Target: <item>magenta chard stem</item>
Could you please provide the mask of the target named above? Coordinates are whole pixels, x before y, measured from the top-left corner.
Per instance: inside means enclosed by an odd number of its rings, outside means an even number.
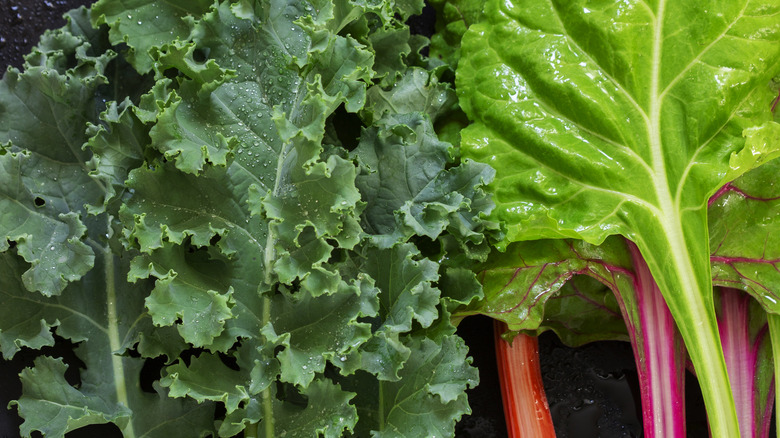
[[[671,314],[654,279],[646,263],[635,244],[627,240],[635,271],[633,295],[625,290],[621,290],[618,299],[630,334],[639,377],[645,436],[651,438],[686,437],[684,385],[686,357],[684,345]]]
[[[719,329],[730,382],[739,421],[741,438],[768,438],[774,389],[772,379],[762,375],[762,350],[770,348],[765,341],[769,328],[764,325],[751,335],[751,314],[750,310],[752,298],[745,291],[729,288],[720,288],[720,296],[718,318]],[[759,389],[762,382],[765,388]]]

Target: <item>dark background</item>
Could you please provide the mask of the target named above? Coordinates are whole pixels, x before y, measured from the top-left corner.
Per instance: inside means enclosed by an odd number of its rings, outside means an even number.
[[[618,342],[600,342],[574,349],[563,346],[554,334],[540,336],[540,352],[544,383],[558,438],[617,438],[642,436],[641,412],[637,377],[629,344]],[[493,343],[491,319],[478,316],[467,318],[457,330],[469,345],[474,365],[480,369],[481,384],[468,392],[473,412],[458,423],[456,436],[464,438],[506,438],[507,434],[504,422]],[[45,29],[61,27],[65,22],[61,14],[72,8],[93,3],[89,0],[0,0],[0,66],[4,73],[6,65],[21,67],[24,55],[28,53]],[[0,438],[19,437],[18,426],[21,422],[15,411],[2,409],[10,400],[20,397],[21,386],[16,376],[25,367],[31,366],[36,353],[25,349],[11,361],[0,360]],[[705,437],[707,432],[700,395],[694,378],[689,375],[688,386],[689,437]],[[68,438],[122,436],[114,425],[89,426],[68,434]],[[431,7],[426,7],[424,14],[409,21],[413,32],[428,35],[433,32],[435,13]],[[78,359],[73,356],[69,342],[60,339],[55,347],[44,349],[44,353],[64,357],[67,362],[78,366]],[[76,366],[71,366],[69,380],[77,382]]]

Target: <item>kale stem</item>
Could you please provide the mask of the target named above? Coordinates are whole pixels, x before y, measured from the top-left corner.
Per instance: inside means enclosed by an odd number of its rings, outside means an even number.
[[[107,245],[103,250],[105,265],[104,271],[105,275],[108,328],[107,334],[108,334],[111,351],[111,359],[112,363],[115,389],[117,397],[117,401],[129,409],[130,408],[125,380],[125,374],[123,364],[123,358],[115,352],[120,351],[121,344],[119,336],[118,309],[116,301],[114,254]],[[124,438],[131,438],[135,437],[132,418],[122,431]]]
[[[264,430],[266,438],[270,438],[274,436],[274,428],[273,403],[270,384],[267,388],[262,391],[263,419]],[[264,327],[269,323],[271,315],[271,300],[266,294],[263,298],[262,326]],[[257,427],[255,424],[255,434],[257,431]]]
[[[246,426],[246,427],[244,431],[244,437],[247,438],[257,438],[258,436],[258,423],[251,423]]]

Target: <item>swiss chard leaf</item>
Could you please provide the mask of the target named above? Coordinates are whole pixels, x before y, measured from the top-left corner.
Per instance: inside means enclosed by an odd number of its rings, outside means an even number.
[[[777,304],[780,275],[777,269],[777,222],[778,190],[771,181],[775,180],[780,162],[774,160],[727,184],[710,199],[709,207],[713,276],[713,283],[722,287],[718,309],[723,320],[728,317],[734,320],[731,324],[721,323],[721,330],[727,333],[723,337],[735,369],[728,368],[733,381],[742,380],[743,384],[735,386],[735,391],[742,391],[737,397],[742,429],[758,436],[766,436],[769,427],[772,396],[778,376],[777,358],[780,334],[777,329]],[[771,353],[775,355],[775,372],[773,377],[769,369]],[[751,299],[736,289],[741,289],[752,295]],[[767,322],[769,327],[769,338],[765,334]],[[773,352],[769,352],[770,341]],[[762,311],[757,309],[760,304]]]
[[[556,240],[517,242],[509,245],[505,253],[492,253],[479,277],[484,287],[485,300],[475,302],[458,310],[458,314],[481,313],[506,322],[512,330],[542,331],[551,327],[571,346],[602,339],[626,339],[626,330],[634,351],[641,388],[645,433],[651,436],[684,436],[685,424],[679,420],[684,398],[685,350],[671,315],[649,270],[634,244],[618,237],[609,237],[599,247],[577,240]]]
[[[702,6],[699,2],[624,3],[620,5],[586,5],[581,2],[488,2],[482,22],[472,27],[464,39],[457,84],[462,106],[474,123],[462,133],[465,156],[494,165],[498,174],[493,185],[497,205],[496,216],[508,224],[507,242],[530,239],[572,237],[598,244],[611,234],[620,234],[637,243],[683,335],[699,375],[714,435],[737,435],[737,426],[713,311],[706,216],[707,198],[725,183],[776,155],[777,145],[767,140],[778,127],[770,121],[769,105],[774,97],[767,84],[778,71],[780,27],[775,17],[778,6],[772,2],[759,0]]]
[[[780,193],[774,184],[766,184],[775,179],[780,166],[780,161],[773,160],[721,188],[710,200],[709,212],[713,274],[713,282],[717,285],[746,290],[761,304],[767,312],[777,314],[780,310],[778,302],[780,290],[780,274],[777,269],[780,258],[778,236],[776,230],[779,225],[775,213],[780,205]]]
[[[576,275],[546,301],[544,309],[544,317],[536,334],[552,329],[556,334],[566,345],[575,346],[602,340],[629,340],[625,322],[622,317],[619,303],[614,294],[607,286],[591,277],[580,275]]]
[[[485,298],[459,310],[458,314],[481,313],[506,322],[510,330],[536,330],[546,318],[554,318],[552,310],[548,312],[549,300],[560,300],[560,306],[570,308],[573,312],[563,312],[557,325],[578,317],[571,313],[584,314],[583,307],[571,307],[571,302],[586,302],[595,308],[595,315],[606,320],[613,320],[616,303],[605,295],[633,289],[633,265],[625,244],[620,238],[610,238],[598,247],[581,241],[567,240],[549,240],[512,243],[505,253],[494,252],[482,266],[479,278],[483,286]],[[612,292],[583,283],[583,287],[591,290],[585,294],[575,292],[579,286],[571,285],[564,291],[560,290],[568,281],[578,275],[588,275],[610,288]],[[565,335],[577,344],[587,342],[587,338],[579,339],[574,331]],[[584,332],[585,337],[600,336],[598,330]],[[596,302],[591,301],[588,296],[595,298]]]

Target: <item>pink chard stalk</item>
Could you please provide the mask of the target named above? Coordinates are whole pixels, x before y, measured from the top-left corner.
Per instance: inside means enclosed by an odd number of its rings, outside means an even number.
[[[780,261],[780,221],[777,214],[780,203],[780,189],[773,184],[780,169],[779,160],[774,160],[725,185],[710,200],[708,209],[713,283],[716,287],[716,310],[718,314],[718,324],[742,437],[768,437],[779,362],[772,359],[779,354],[780,333],[777,322],[780,309],[780,272],[777,268]],[[774,138],[775,142],[780,144],[780,138]]]
[[[750,296],[739,290],[730,288],[720,288],[719,313],[719,328],[725,357],[740,426],[741,438],[768,438],[774,395],[774,381],[772,373],[772,359],[765,313]]]
[[[647,437],[684,437],[686,432],[684,384],[686,355],[684,345],[672,317],[660,291],[637,247],[632,242],[627,241],[635,271],[634,288],[616,294],[622,303],[623,312],[630,335],[638,372],[641,392],[644,429]],[[636,300],[633,306],[625,304],[629,298]]]
[[[685,437],[685,423],[684,380],[686,361],[685,349],[678,331],[653,277],[635,245],[625,239],[613,238],[598,247],[579,241],[550,241],[524,242],[511,245],[505,254],[494,254],[480,275],[487,299],[466,309],[463,313],[482,313],[506,322],[510,330],[529,330],[539,332],[549,329],[555,330],[566,343],[576,345],[600,339],[630,340],[634,351],[641,389],[645,436],[651,437]],[[599,281],[583,282],[583,276],[591,277]],[[532,366],[538,366],[538,361],[526,360]],[[498,352],[499,366],[505,365]],[[529,404],[526,408],[532,411],[537,408]],[[509,428],[514,427],[508,418]]]
[[[511,245],[506,253],[493,255],[481,275],[486,295],[485,302],[472,305],[471,312],[484,313],[508,322],[511,328],[541,331],[552,328],[570,345],[598,339],[623,339],[621,332],[613,327],[624,322],[635,354],[641,390],[645,435],[652,437],[685,437],[684,382],[686,358],[685,349],[670,313],[648,268],[636,246],[628,240],[609,239],[598,247],[575,241],[525,242]],[[780,234],[773,232],[780,224],[776,218],[780,200],[780,189],[765,184],[780,171],[780,162],[775,160],[720,188],[710,200],[709,211],[713,274],[715,301],[720,336],[742,437],[768,437],[775,392],[772,358],[780,338],[777,311],[780,287]],[[565,282],[577,275],[589,275],[609,287],[590,291]],[[622,316],[618,318],[609,303],[616,298]]]
[[[780,241],[773,187],[778,169],[772,160],[780,155],[780,127],[770,110],[778,92],[767,85],[780,73],[780,7],[775,0],[742,0],[730,2],[687,0],[648,2],[590,3],[537,0],[487,0],[481,21],[471,26],[463,38],[456,77],[460,105],[472,123],[461,132],[463,157],[491,164],[497,173],[490,185],[496,205],[490,217],[505,224],[508,231],[481,273],[485,299],[462,310],[463,314],[484,313],[506,322],[510,330],[565,330],[577,342],[612,337],[599,322],[615,320],[605,309],[617,302],[634,346],[641,382],[647,437],[685,436],[682,389],[684,350],[696,371],[713,437],[736,437],[764,421],[762,403],[745,412],[737,388],[732,395],[731,376],[742,372],[764,398],[771,383],[757,372],[743,369],[727,358],[733,339],[720,343],[725,334],[724,310],[716,311],[715,285],[741,289],[753,296],[769,316],[770,338],[778,339],[774,315],[780,314],[779,279]],[[549,300],[573,275],[590,275],[609,287],[616,296],[593,290],[587,301],[574,294],[563,300]],[[726,185],[714,202],[707,201]]]

